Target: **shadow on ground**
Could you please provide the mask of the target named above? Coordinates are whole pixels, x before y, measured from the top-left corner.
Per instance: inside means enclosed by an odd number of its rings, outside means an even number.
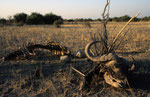
[[[133,89],[149,90],[150,90],[150,84],[149,86],[150,82],[150,60],[136,60],[136,68],[135,72],[134,72],[131,74],[130,74],[128,79],[130,83],[131,87],[135,88]]]
[[[2,62],[2,64],[0,66],[0,79],[4,79],[0,81],[1,86],[3,84],[4,84],[7,79],[12,79],[13,77],[11,74],[13,69],[14,71],[19,70],[20,74],[21,74],[27,75],[27,71],[29,73],[34,71],[38,66],[39,70],[42,65],[42,69],[44,77],[44,78],[51,77],[57,72],[62,71],[60,72],[65,72],[68,74],[67,72],[69,72],[70,64],[61,64],[63,63],[59,62],[59,59],[60,58],[51,56],[52,57],[47,56],[43,56],[41,57],[36,57],[32,59],[28,60],[14,61]],[[129,74],[128,79],[131,86],[135,91],[138,91],[142,94],[135,94],[138,96],[145,95],[147,95],[145,94],[150,92],[150,84],[149,86],[150,80],[150,60],[136,60],[136,67],[137,67],[135,71],[131,74]],[[85,60],[78,59],[78,61],[75,61],[72,63],[71,64],[74,64],[74,67],[83,72],[85,72],[89,70],[94,65],[91,63],[85,62]],[[118,91],[119,95],[129,95],[127,94],[126,94]],[[103,96],[106,96],[105,92],[108,92],[108,90],[107,90],[102,93]],[[102,89],[102,86],[95,86],[101,89],[98,90]],[[73,87],[77,87],[80,85],[78,84]],[[146,91],[144,95],[142,92],[144,91]],[[111,95],[110,91],[107,95]],[[115,97],[118,94],[114,94]],[[54,83],[55,84],[59,82]],[[56,87],[58,87],[57,84]],[[113,91],[113,90],[114,89],[110,90]],[[59,80],[61,79],[56,79]],[[77,77],[79,77],[78,75]],[[72,87],[71,85],[70,87]],[[143,96],[145,97],[147,96]],[[55,60],[56,59],[58,60]]]
[[[116,52],[117,54],[128,55],[137,55],[138,54],[145,53],[145,51],[134,51],[130,52]]]
[[[129,75],[128,80],[132,88],[137,89],[146,90],[150,90],[150,84],[149,86],[150,82],[150,74],[146,73],[132,73],[134,74],[130,74],[130,77]]]

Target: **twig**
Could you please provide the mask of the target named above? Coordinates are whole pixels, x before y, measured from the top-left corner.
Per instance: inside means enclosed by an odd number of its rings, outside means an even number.
[[[94,41],[94,36],[93,38],[92,32],[89,32],[90,36],[92,41]]]
[[[108,51],[107,52],[108,48],[106,44],[105,43],[105,39],[104,41],[101,35],[102,34],[99,34],[100,37],[103,44],[101,45],[103,45],[105,50],[104,49],[103,53],[109,52]]]
[[[129,87],[128,91],[130,91],[132,96],[133,97],[135,97],[134,93],[129,83],[127,77],[126,80],[127,84]],[[127,90],[127,89],[126,88],[126,90]]]
[[[73,67],[71,67],[72,69],[84,77],[85,77],[85,74],[84,74],[78,70]]]
[[[97,56],[98,54],[98,49],[95,43],[94,45],[96,53]],[[96,33],[94,33],[94,41],[96,41],[97,40],[96,35]]]
[[[140,15],[141,12],[140,12],[135,15],[137,16],[132,17],[126,24],[125,26],[124,24],[124,26],[119,32],[114,39],[111,46],[110,47],[108,51],[111,51],[113,46],[116,42],[119,36],[127,26],[131,21],[139,15]]]

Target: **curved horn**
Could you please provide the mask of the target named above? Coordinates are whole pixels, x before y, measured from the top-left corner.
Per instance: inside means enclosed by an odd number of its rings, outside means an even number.
[[[91,42],[86,45],[85,49],[85,53],[88,58],[93,61],[97,62],[101,61],[100,60],[101,55],[96,57],[95,57],[90,54],[90,47],[94,44],[98,42],[102,42],[100,41],[93,41],[95,42]]]

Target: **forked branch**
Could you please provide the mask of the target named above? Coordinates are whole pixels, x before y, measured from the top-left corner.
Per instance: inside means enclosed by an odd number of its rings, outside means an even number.
[[[107,27],[106,26],[109,19],[109,9],[110,5],[109,7],[110,3],[110,0],[106,0],[106,4],[104,8],[104,10],[102,14],[103,20],[103,30],[104,28],[102,35],[102,39],[104,43],[102,43],[106,46],[104,47],[108,47],[107,45],[108,39]],[[109,50],[106,48],[106,52]],[[107,12],[107,13],[106,14],[106,12]]]
[[[106,4],[104,8],[104,10],[102,14],[103,19],[108,19],[109,17],[109,10],[110,0],[106,0]],[[108,12],[106,14],[106,10],[108,9]]]

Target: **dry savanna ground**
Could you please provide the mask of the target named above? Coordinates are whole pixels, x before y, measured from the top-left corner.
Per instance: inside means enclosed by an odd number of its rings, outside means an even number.
[[[77,74],[69,68],[71,65],[78,69],[84,73],[91,69],[95,65],[85,59],[72,59],[72,63],[61,63],[59,60],[59,56],[53,56],[48,53],[48,51],[39,49],[37,52],[37,56],[27,60],[22,60],[4,61],[0,60],[0,96],[9,97],[63,97],[67,96],[72,97],[72,96],[79,97],[85,96],[104,97],[102,96],[111,97],[122,97],[129,96],[146,97],[150,96],[150,46],[150,22],[132,22],[123,32],[128,32],[122,43],[116,51],[117,54],[131,61],[131,55],[135,59],[137,64],[135,72],[135,76],[133,76],[132,83],[133,92],[132,93],[128,91],[120,90],[111,87],[108,85],[106,86],[111,88],[106,88],[102,91],[103,86],[99,86],[99,89],[95,88],[95,93],[94,89],[88,93],[85,91],[79,91],[81,76]],[[29,43],[36,43],[45,44],[49,41],[59,42],[60,44],[68,47],[73,53],[80,49],[84,49],[87,43],[91,41],[90,33],[102,32],[101,24],[97,22],[91,22],[89,28],[89,24],[85,23],[67,23],[63,24],[61,28],[56,28],[52,26],[47,25],[35,26],[28,26],[28,25],[17,27],[19,26],[6,26],[0,27],[0,59],[7,54],[20,48]],[[122,22],[121,23],[109,22],[107,28],[108,26],[109,38],[109,43],[111,43],[114,37],[117,33],[124,25],[126,23]]]

